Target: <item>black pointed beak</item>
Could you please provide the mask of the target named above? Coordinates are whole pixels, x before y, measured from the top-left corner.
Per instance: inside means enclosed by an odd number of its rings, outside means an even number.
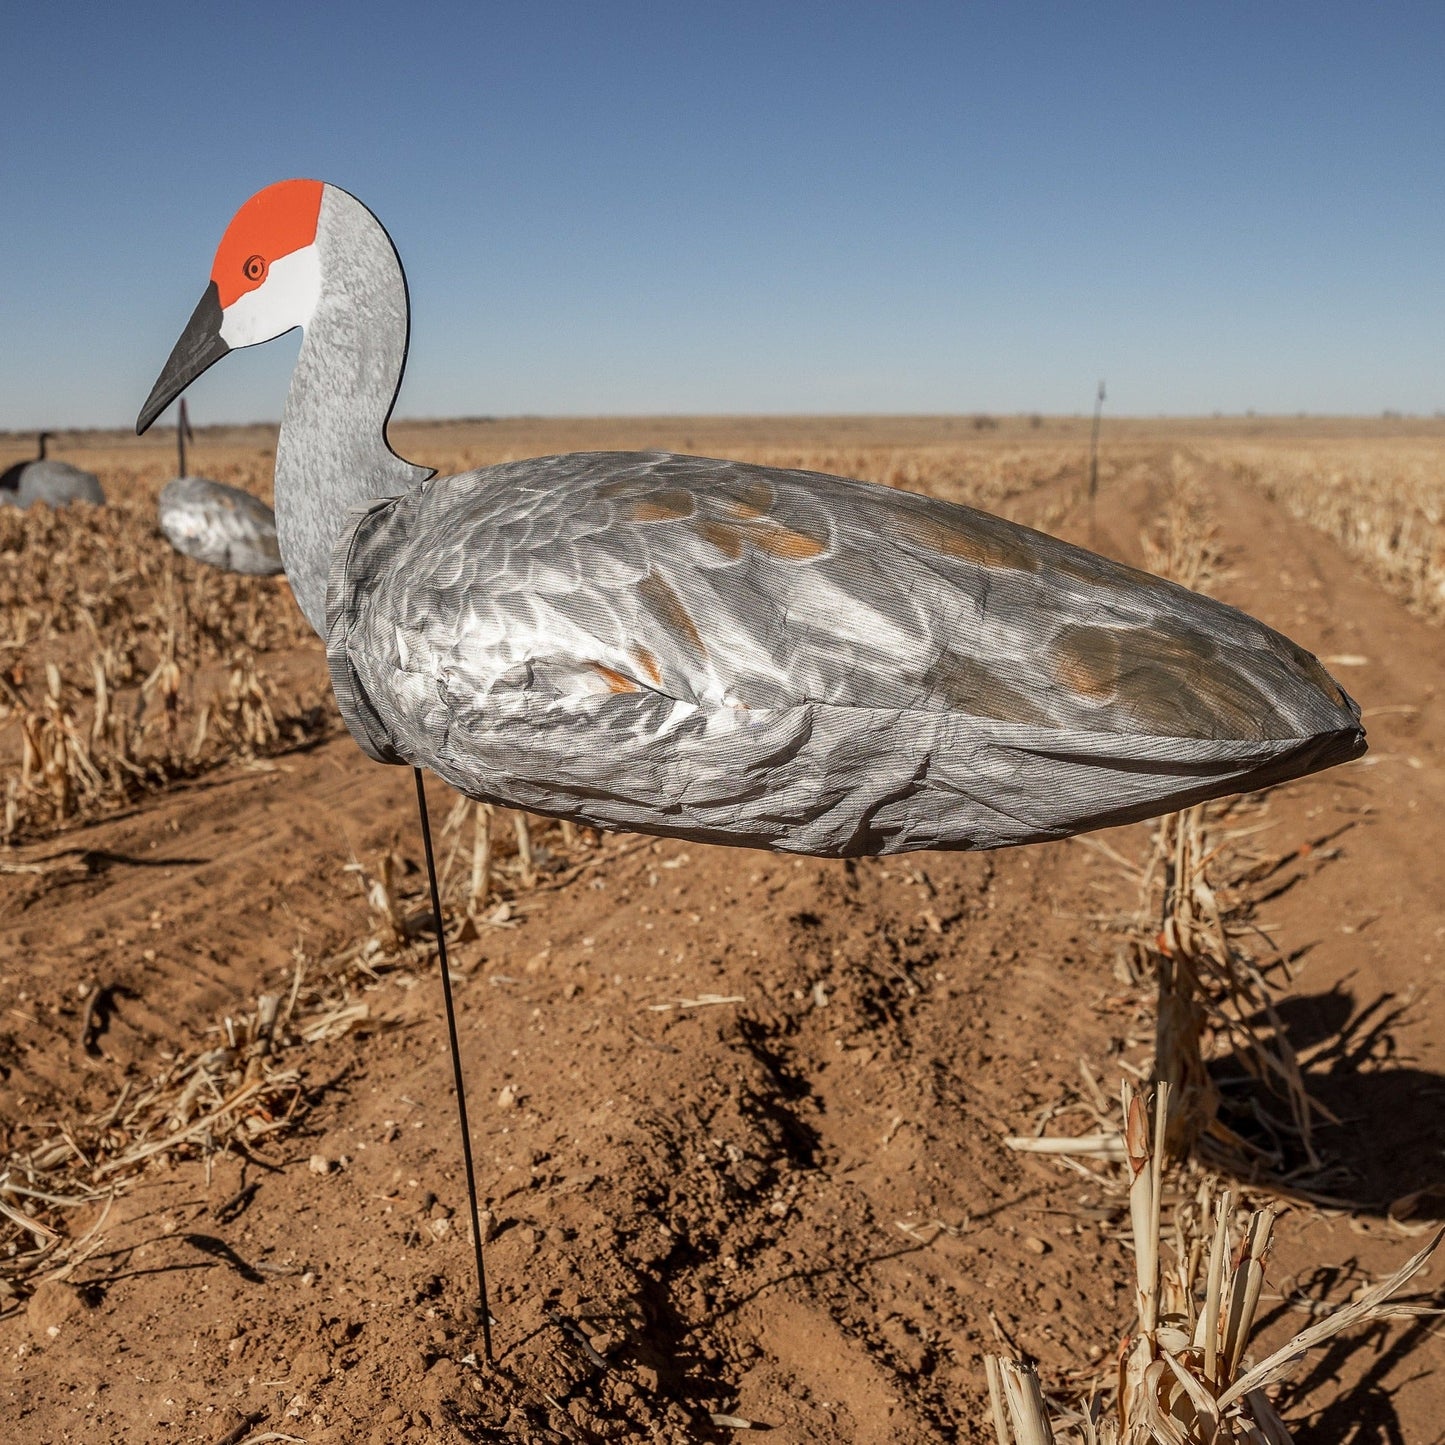
[[[143,434],[175,398],[193,381],[228,353],[231,349],[219,334],[223,318],[216,284],[211,281],[176,344],[137,419],[136,434]]]

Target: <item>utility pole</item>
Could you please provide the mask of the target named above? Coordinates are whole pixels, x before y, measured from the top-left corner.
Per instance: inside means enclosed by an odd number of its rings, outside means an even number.
[[[1102,408],[1106,397],[1105,381],[1101,379],[1098,384],[1092,427],[1090,448],[1088,493],[1089,507],[1089,530],[1091,547],[1095,542],[1095,503],[1098,485],[1098,443]]]

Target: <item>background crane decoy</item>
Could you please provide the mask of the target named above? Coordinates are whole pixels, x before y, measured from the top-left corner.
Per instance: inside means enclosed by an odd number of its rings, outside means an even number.
[[[34,459],[15,463],[0,474],[0,505],[11,505],[26,508],[38,501],[56,507],[75,501],[103,504],[105,499],[99,480],[94,474],[46,455],[53,433],[40,432],[38,443],[38,456]]]
[[[187,472],[186,446],[191,435],[185,398],[180,399],[177,422],[178,476],[166,484],[158,498],[158,525],[175,550],[218,569],[254,575],[273,575],[283,571],[273,510],[255,496],[239,488]]]

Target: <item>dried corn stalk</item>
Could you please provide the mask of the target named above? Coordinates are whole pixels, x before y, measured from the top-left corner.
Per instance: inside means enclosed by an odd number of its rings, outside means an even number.
[[[6,695],[19,730],[21,749],[18,773],[6,778],[4,838],[8,843],[25,823],[63,824],[99,802],[128,802],[146,774],[135,760],[135,728],[115,710],[97,668],[97,691],[89,727],[84,724],[78,692],[66,684],[55,664],[46,664],[46,689],[38,707],[21,691],[0,679],[0,691]]]
[[[535,887],[537,879],[529,816],[520,811],[513,811],[513,818],[522,886],[528,889]]]
[[[1280,1170],[1288,1163],[1283,1146],[1299,1151],[1311,1173],[1322,1169],[1312,1139],[1315,1105],[1309,1096],[1295,1052],[1274,1006],[1274,992],[1242,939],[1261,935],[1249,922],[1249,898],[1224,901],[1211,876],[1230,844],[1210,832],[1208,804],[1163,819],[1158,826],[1146,885],[1158,879],[1162,897],[1158,929],[1150,937],[1146,928],[1136,945],[1141,969],[1153,975],[1158,985],[1154,1076],[1170,1086],[1171,1108],[1167,1140],[1170,1157],[1182,1158],[1200,1149],[1215,1161],[1241,1171],[1260,1161]],[[1244,1140],[1220,1119],[1221,1097],[1209,1071],[1210,1061],[1227,1055],[1267,1095],[1278,1100],[1285,1114],[1272,1120],[1277,1143],[1271,1148]]]
[[[1319,1107],[1309,1098],[1296,1056],[1276,1013],[1273,989],[1243,940],[1263,936],[1252,920],[1249,892],[1219,884],[1239,840],[1212,828],[1209,820],[1222,814],[1217,805],[1202,805],[1158,820],[1142,881],[1140,911],[1134,926],[1132,977],[1152,980],[1157,988],[1153,1077],[1168,1086],[1167,1155],[1177,1160],[1199,1153],[1224,1168],[1257,1173],[1261,1163],[1279,1172],[1295,1167],[1297,1153],[1310,1173],[1323,1167],[1313,1147],[1312,1124]],[[1221,565],[1196,459],[1178,451],[1172,456],[1169,506],[1143,541],[1152,568],[1194,588],[1206,589]],[[1272,1143],[1248,1142],[1221,1120],[1222,1098],[1210,1067],[1226,1056],[1283,1108],[1282,1119],[1255,1100],[1256,1111],[1276,1135]],[[1081,1138],[1010,1138],[1013,1148],[1114,1160],[1122,1156],[1121,1124]]]
[[[1148,568],[1196,591],[1208,591],[1210,582],[1220,570],[1222,559],[1215,529],[1209,519],[1206,498],[1195,459],[1177,450],[1170,457],[1171,481],[1168,505],[1164,513],[1141,539]]]
[[[1054,1437],[1042,1391],[1036,1374],[1031,1368],[1007,1358],[989,1355],[985,1359],[993,1425],[1000,1445],[1054,1445]]]
[[[1427,1265],[1445,1231],[1391,1275],[1338,1308],[1256,1364],[1251,1362],[1251,1340],[1263,1291],[1275,1213],[1268,1208],[1240,1216],[1228,1192],[1218,1195],[1210,1182],[1175,1214],[1172,1259],[1166,1261],[1162,1226],[1162,1164],[1168,1107],[1167,1086],[1158,1088],[1151,1109],[1140,1091],[1126,1084],[1124,1101],[1136,1291],[1136,1325],[1118,1351],[1118,1371],[1110,1408],[1102,1416],[1094,1401],[1085,1409],[1060,1411],[1052,1426],[1043,1415],[1043,1396],[1033,1370],[1014,1362],[988,1362],[991,1405],[1000,1445],[1046,1445],[1055,1438],[1097,1445],[1293,1445],[1294,1437],[1265,1391],[1294,1375],[1307,1353],[1352,1327],[1378,1320],[1430,1312],[1423,1303],[1398,1298]]]
[[[470,868],[464,881],[460,909],[475,924],[493,892],[499,878],[505,883],[510,873],[523,890],[536,887],[538,880],[539,850],[534,842],[539,821],[522,811],[500,810],[501,817],[511,816],[511,833],[515,848],[515,863],[498,867],[498,844],[506,842],[505,836],[499,839],[496,824],[500,811],[490,804],[460,796],[442,826],[441,835],[452,842],[440,875],[440,890],[444,900],[450,900],[455,891],[451,883],[463,844],[464,825],[470,816],[473,823]],[[575,826],[564,822],[559,826],[564,848],[575,847],[579,838]]]
[[[1281,1130],[1294,1136],[1310,1170],[1321,1168],[1312,1143],[1312,1108],[1294,1052],[1274,1010],[1272,992],[1259,968],[1239,943],[1210,873],[1234,840],[1209,834],[1209,805],[1201,805],[1158,821],[1141,904],[1138,971],[1154,979],[1158,989],[1153,1077],[1167,1085],[1170,1110],[1166,1143],[1171,1158],[1184,1158],[1207,1141],[1216,1161],[1243,1170],[1258,1152],[1219,1121],[1221,1098],[1209,1070],[1210,1061],[1226,1052],[1266,1089],[1282,1098],[1289,1115]],[[1207,590],[1222,565],[1196,458],[1176,451],[1171,458],[1172,484],[1168,509],[1144,544],[1152,568],[1195,590]],[[1162,895],[1156,910],[1151,885],[1158,881]],[[1278,1168],[1285,1162],[1277,1153],[1268,1162]]]
[[[409,935],[408,923],[400,901],[397,882],[404,865],[393,849],[388,849],[380,856],[376,873],[368,873],[357,860],[347,865],[345,870],[357,875],[372,919],[371,952],[378,950],[383,954],[395,954],[407,946]]]
[[[200,757],[208,741],[214,741],[251,758],[274,746],[282,736],[271,701],[275,693],[275,685],[258,670],[254,654],[246,647],[233,651],[225,689],[215,693],[198,714],[190,751],[192,760]]]

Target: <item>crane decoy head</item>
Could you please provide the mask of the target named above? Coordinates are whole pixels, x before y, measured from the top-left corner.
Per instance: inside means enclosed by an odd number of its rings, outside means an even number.
[[[321,294],[321,263],[316,239],[325,184],[314,180],[295,179],[272,184],[246,201],[229,224],[216,252],[209,283],[165,365],[137,419],[137,435],[144,433],[177,395],[231,350],[267,342],[309,321]]]

